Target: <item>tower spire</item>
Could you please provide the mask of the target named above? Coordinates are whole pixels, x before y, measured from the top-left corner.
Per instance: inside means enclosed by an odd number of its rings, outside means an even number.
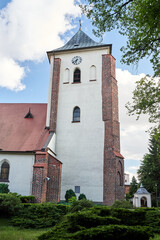
[[[79,30],[81,31],[82,24],[81,23],[81,18],[79,21]]]

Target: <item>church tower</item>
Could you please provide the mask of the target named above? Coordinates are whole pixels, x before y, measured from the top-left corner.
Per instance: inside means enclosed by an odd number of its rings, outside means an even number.
[[[117,82],[115,76],[115,60],[111,53],[112,49],[112,45],[99,43],[95,42],[80,29],[63,47],[47,52],[50,64],[50,75],[49,92],[47,113],[46,126],[55,137],[55,150],[56,158],[62,162],[61,196],[61,200],[65,199],[66,190],[73,189],[77,196],[81,193],[85,194],[87,198],[95,202],[103,203],[107,205],[112,205],[115,200],[124,198],[124,164],[123,157],[120,153],[120,142],[118,112],[118,95]]]

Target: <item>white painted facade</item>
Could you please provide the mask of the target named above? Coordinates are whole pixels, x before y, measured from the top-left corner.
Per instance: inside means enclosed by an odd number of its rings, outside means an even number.
[[[145,198],[147,203],[147,207],[151,207],[151,194],[134,194],[133,202],[133,206],[137,207],[141,207],[141,199],[144,198]]]
[[[84,193],[88,199],[99,202],[103,202],[103,176],[104,142],[104,123],[102,120],[102,55],[109,53],[109,47],[99,49],[94,48],[86,50],[77,50],[76,52],[70,51],[63,53],[56,54],[55,57],[61,59],[60,76],[57,117],[56,140],[56,147],[55,151],[57,155],[57,159],[63,163],[62,168],[61,200],[63,200],[67,189],[71,189],[75,190],[75,186],[80,186],[80,193]],[[72,122],[73,114],[73,110],[76,105],[80,108],[80,122]],[[73,83],[73,73],[76,68],[79,68],[81,72],[81,83]],[[71,61],[74,56],[79,56],[82,58],[82,62],[76,66]],[[48,109],[50,109],[50,102],[48,102]],[[52,63],[50,68],[53,68]],[[93,75],[95,75],[95,80]]]
[[[20,154],[22,153],[16,154],[13,153],[9,154],[5,154],[5,153],[0,155],[0,168],[1,170],[1,166],[4,161],[8,162],[10,166],[9,175],[9,181],[8,183],[10,192],[15,192],[22,195],[31,195],[32,193],[32,184],[33,172],[33,168],[35,156],[34,154]]]

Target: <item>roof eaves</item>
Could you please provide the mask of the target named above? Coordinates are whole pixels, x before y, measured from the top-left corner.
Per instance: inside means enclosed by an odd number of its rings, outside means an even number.
[[[59,53],[63,52],[74,51],[86,49],[96,48],[109,47],[110,47],[110,54],[112,54],[112,44],[105,44],[101,45],[89,46],[76,48],[68,49],[57,50],[47,51],[48,58],[50,54],[51,55],[55,53]]]

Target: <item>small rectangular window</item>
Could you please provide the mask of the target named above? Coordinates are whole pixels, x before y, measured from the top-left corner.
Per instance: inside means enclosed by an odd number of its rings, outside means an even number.
[[[80,193],[80,186],[75,186],[75,193]]]

